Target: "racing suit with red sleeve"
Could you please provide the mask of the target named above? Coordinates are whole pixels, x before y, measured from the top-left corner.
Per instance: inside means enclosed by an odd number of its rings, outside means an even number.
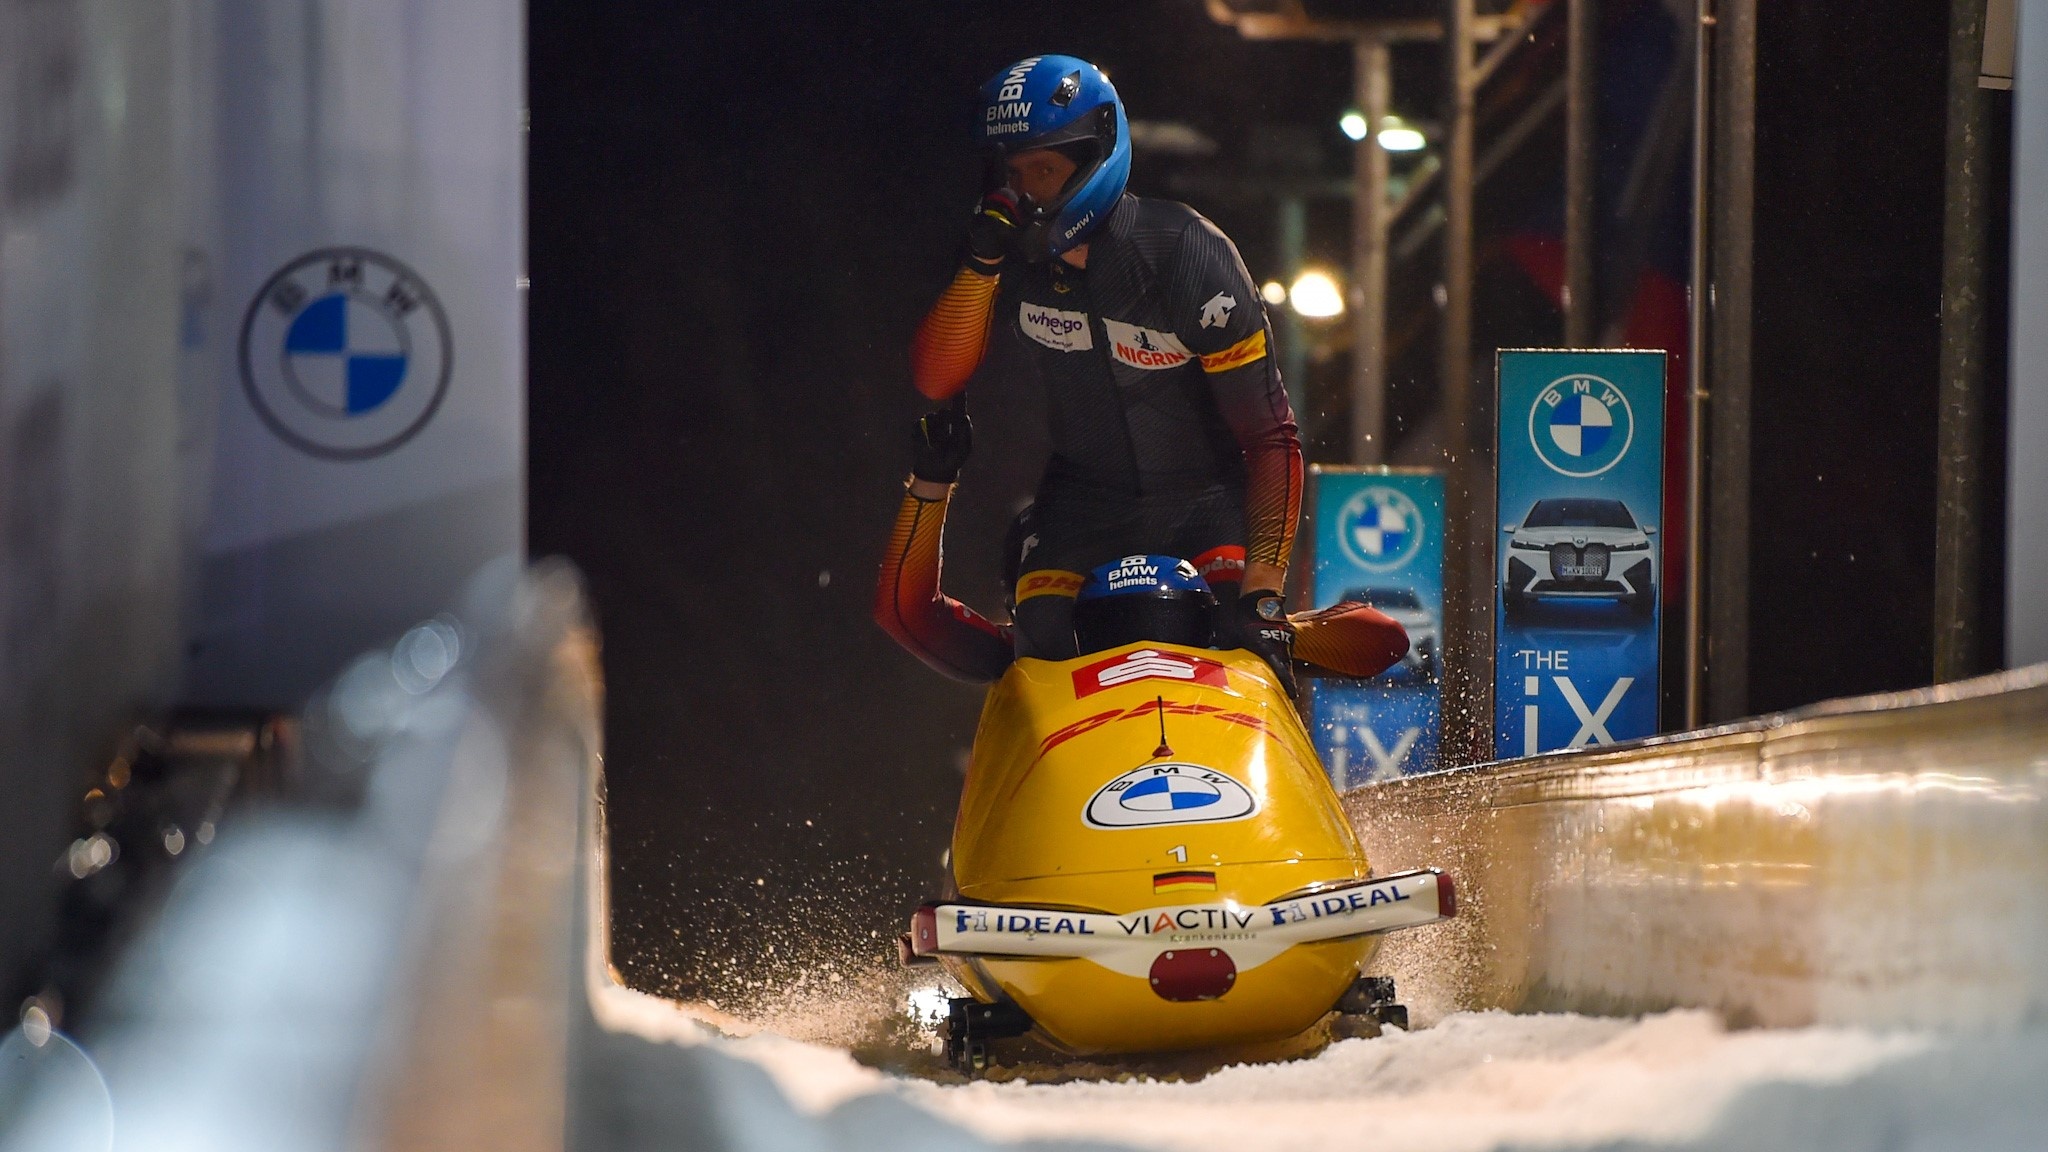
[[[878,579],[874,616],[885,632],[929,667],[953,679],[971,682],[995,681],[1014,659],[1011,629],[996,624],[943,593],[940,587],[944,523],[953,488],[948,484],[943,498],[927,501],[907,489],[900,504]]]

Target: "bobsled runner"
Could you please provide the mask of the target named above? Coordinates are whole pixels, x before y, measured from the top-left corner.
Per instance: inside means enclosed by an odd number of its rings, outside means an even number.
[[[1361,976],[1381,933],[1435,922],[1455,914],[1452,878],[1433,869],[1375,876],[1297,713],[1271,668],[1255,654],[1154,638],[1141,627],[1118,644],[1063,661],[1017,659],[988,691],[951,841],[952,895],[918,908],[899,947],[905,964],[941,963],[971,994],[953,1001],[944,1031],[948,1059],[958,1067],[981,1068],[990,1042],[1030,1033],[1076,1056],[1231,1047],[1294,1037],[1332,1012],[1406,1025],[1389,980]],[[1342,674],[1371,675],[1393,664],[1407,649],[1399,624],[1361,604],[1295,617],[1298,657]]]

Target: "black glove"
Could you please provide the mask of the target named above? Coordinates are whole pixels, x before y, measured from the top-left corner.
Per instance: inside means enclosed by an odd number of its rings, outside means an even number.
[[[1236,605],[1235,619],[1239,645],[1264,658],[1277,674],[1283,689],[1291,700],[1296,695],[1297,687],[1293,664],[1293,653],[1296,637],[1294,628],[1287,618],[1280,593],[1269,590],[1255,590],[1241,594]]]
[[[968,228],[968,247],[970,255],[983,271],[993,271],[1012,250],[1023,225],[1028,217],[1028,200],[1007,187],[998,187],[985,195],[977,206]]]
[[[934,410],[918,419],[914,432],[913,475],[920,480],[949,484],[955,481],[971,451],[972,439],[972,423],[963,407],[956,406]]]

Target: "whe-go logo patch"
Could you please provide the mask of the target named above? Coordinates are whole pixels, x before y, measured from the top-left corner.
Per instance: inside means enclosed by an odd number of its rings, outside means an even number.
[[[1024,301],[1020,306],[1020,326],[1028,337],[1044,346],[1063,352],[1087,351],[1093,349],[1092,332],[1086,313],[1057,309]]]

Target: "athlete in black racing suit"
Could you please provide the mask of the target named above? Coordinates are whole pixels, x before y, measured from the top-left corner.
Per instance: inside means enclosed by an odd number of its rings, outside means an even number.
[[[1016,654],[1056,660],[1076,654],[1070,612],[1084,572],[1127,553],[1169,554],[1195,562],[1219,597],[1218,643],[1252,649],[1268,660],[1291,691],[1291,632],[1281,595],[1300,507],[1301,455],[1293,415],[1269,350],[1270,332],[1261,299],[1234,246],[1213,225],[1183,204],[1128,195],[1129,129],[1120,99],[1102,71],[1077,57],[1029,57],[996,74],[983,88],[979,133],[991,161],[989,189],[970,221],[966,258],[919,328],[912,349],[913,382],[931,400],[956,399],[983,359],[992,326],[998,319],[1022,341],[1047,395],[1052,453],[1034,508],[1020,533],[1013,610]],[[941,459],[949,441],[967,442],[966,417],[958,404],[921,422],[921,460]],[[953,477],[917,475],[905,499],[935,503],[948,493]],[[929,619],[961,620],[958,605]],[[884,586],[884,601],[901,607],[904,598]]]
[[[1023,541],[1014,606],[1017,654],[1054,659],[1074,655],[1070,615],[1083,572],[1125,553],[1167,554],[1191,559],[1216,590],[1224,610],[1220,638],[1261,652],[1290,683],[1285,637],[1256,635],[1272,631],[1300,507],[1301,456],[1294,418],[1268,346],[1271,334],[1260,297],[1233,245],[1211,223],[1183,204],[1124,194],[1089,238],[1084,269],[1059,259],[1038,263],[1008,261],[993,278],[971,257],[926,318],[913,349],[914,380],[925,395],[938,400],[957,393],[982,357],[991,322],[999,318],[1023,341],[1046,393],[1052,452]]]

